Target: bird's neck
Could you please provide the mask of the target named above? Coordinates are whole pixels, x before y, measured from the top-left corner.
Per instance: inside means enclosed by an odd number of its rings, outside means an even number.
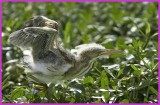
[[[74,63],[75,61],[75,56],[71,53],[69,52],[71,51],[67,51],[69,50],[62,48],[64,47],[60,47],[58,48],[60,55],[62,55],[64,60],[69,63]]]
[[[92,58],[89,56],[87,56],[83,54],[78,54],[80,55],[76,55],[78,56],[76,57],[79,62],[89,62],[95,59],[93,58]]]
[[[71,78],[69,79],[73,78],[71,79],[75,78],[80,77],[84,75],[92,68],[93,64],[94,61],[86,59],[81,59],[81,58],[76,56],[75,59],[76,57],[76,62],[72,68],[69,69],[71,70],[68,70],[65,74],[65,78]]]

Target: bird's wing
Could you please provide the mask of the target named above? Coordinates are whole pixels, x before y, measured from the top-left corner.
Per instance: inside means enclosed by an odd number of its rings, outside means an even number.
[[[57,31],[55,29],[44,27],[27,27],[29,28],[25,28],[12,33],[9,37],[9,39],[12,44],[22,48],[29,48],[27,47],[31,48],[36,51],[40,49],[47,50],[51,49],[49,48],[53,48],[55,47],[57,42],[56,43],[57,39],[56,41],[57,35]]]

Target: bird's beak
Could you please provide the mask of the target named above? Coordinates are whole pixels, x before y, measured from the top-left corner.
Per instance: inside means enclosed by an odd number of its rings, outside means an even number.
[[[107,50],[109,49],[103,51],[102,50],[101,55],[106,55],[117,54],[124,53],[124,51],[120,50]]]

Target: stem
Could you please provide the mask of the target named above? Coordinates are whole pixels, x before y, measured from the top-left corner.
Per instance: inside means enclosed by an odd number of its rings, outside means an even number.
[[[147,93],[145,99],[146,99],[145,102],[149,101],[148,100],[149,93],[150,89],[149,90],[150,84],[150,80],[149,82],[147,90]]]
[[[141,31],[135,22],[130,18],[129,19],[136,27],[140,33],[144,36],[147,36],[142,32],[144,31]]]
[[[147,92],[145,99],[147,99],[144,101],[149,101],[147,100],[149,95],[151,83],[151,80],[153,76],[153,72],[157,66],[159,64],[157,63],[154,67],[149,70],[151,70],[150,77],[147,79],[149,80]]]
[[[143,47],[143,50],[147,48],[145,47],[147,47],[149,42],[151,39],[150,35],[148,35],[146,42]]]

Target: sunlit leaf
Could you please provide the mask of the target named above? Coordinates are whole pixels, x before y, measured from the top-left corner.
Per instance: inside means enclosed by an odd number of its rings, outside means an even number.
[[[12,100],[16,99],[25,95],[25,89],[23,88],[18,88],[14,89],[11,93],[11,98]]]
[[[147,36],[150,32],[151,31],[149,22],[146,22],[146,34]]]
[[[124,68],[121,68],[118,72],[117,79],[123,72]]]
[[[158,95],[158,93],[157,89],[153,88],[155,87],[150,86],[149,88],[154,94]]]
[[[108,88],[109,84],[108,78],[105,71],[102,71],[101,76],[101,88]]]
[[[93,84],[94,83],[94,79],[90,76],[86,77],[83,81],[84,84],[89,84],[87,83]]]

